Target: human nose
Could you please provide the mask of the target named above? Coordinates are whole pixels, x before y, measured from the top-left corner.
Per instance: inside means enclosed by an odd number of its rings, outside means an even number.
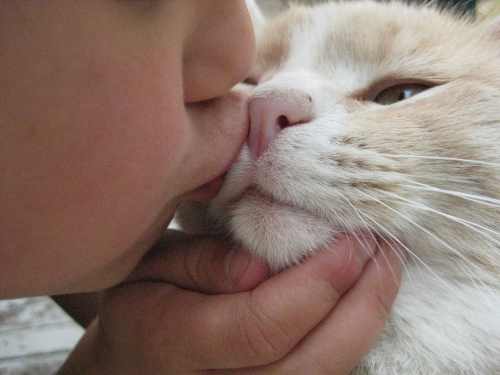
[[[183,67],[184,99],[186,103],[200,102],[223,96],[235,85],[246,78],[254,63],[255,57],[255,38],[250,16],[244,1],[240,0],[222,1],[204,1],[190,0],[196,9],[197,18],[193,23],[198,26],[186,41],[184,46]]]
[[[279,89],[268,91],[265,96],[257,95],[250,99],[249,104],[250,128],[248,143],[252,157],[256,160],[264,153],[280,131],[288,127],[304,124],[312,120],[313,106],[313,101],[312,96],[301,90],[289,89]]]

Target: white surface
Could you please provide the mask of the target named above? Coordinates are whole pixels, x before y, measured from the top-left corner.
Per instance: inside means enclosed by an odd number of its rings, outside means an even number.
[[[77,325],[50,299],[45,297],[0,301],[0,375],[42,375],[55,373],[83,333],[82,329]]]

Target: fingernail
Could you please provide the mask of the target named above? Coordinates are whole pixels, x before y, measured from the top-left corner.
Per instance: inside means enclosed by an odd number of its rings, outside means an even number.
[[[225,262],[225,269],[226,275],[233,285],[238,286],[241,288],[251,288],[256,286],[268,276],[269,271],[267,265],[261,260],[253,256],[246,251],[240,250],[231,250],[226,257]]]

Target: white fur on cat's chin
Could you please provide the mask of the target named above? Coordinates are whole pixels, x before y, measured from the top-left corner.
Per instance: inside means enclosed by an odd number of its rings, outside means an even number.
[[[244,146],[239,159],[226,177],[225,183],[220,193],[209,206],[209,212],[212,218],[226,217],[230,215],[231,219],[227,225],[230,232],[241,241],[244,246],[256,255],[265,259],[273,270],[280,270],[298,262],[312,250],[320,248],[335,236],[336,232],[326,220],[298,207],[287,204],[285,200],[278,201],[279,194],[271,189],[265,189],[268,185],[265,176],[274,172],[266,165],[265,156],[257,164],[251,159],[248,147]],[[294,237],[290,236],[291,229],[295,231]],[[264,185],[258,182],[265,181]]]
[[[243,244],[255,254],[265,259],[274,271],[282,269],[298,262],[313,250],[317,250],[325,245],[336,233],[324,219],[313,216],[296,208],[269,201],[257,194],[248,193],[244,202],[232,211],[233,219],[230,224],[232,230],[241,240]],[[296,233],[293,237],[290,235],[292,230]]]

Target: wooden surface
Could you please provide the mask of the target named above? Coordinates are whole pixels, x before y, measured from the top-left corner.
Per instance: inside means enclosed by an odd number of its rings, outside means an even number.
[[[78,340],[84,331],[77,325],[54,303],[48,298],[40,297],[36,298],[0,301],[0,375],[43,375],[55,373]]]

